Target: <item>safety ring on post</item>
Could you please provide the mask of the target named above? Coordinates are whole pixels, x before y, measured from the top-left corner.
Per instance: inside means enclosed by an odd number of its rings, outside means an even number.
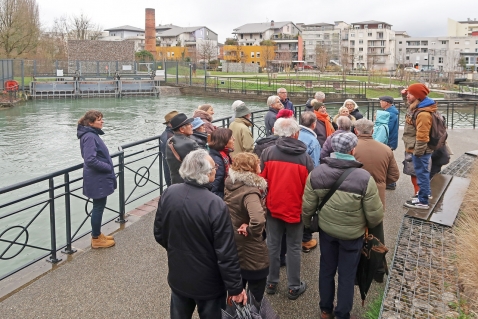
[[[7,92],[15,92],[19,90],[19,85],[18,81],[14,80],[7,80],[4,85]]]

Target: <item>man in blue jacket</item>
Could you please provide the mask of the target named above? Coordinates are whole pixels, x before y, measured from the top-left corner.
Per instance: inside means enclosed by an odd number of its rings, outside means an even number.
[[[379,99],[381,108],[385,111],[390,113],[390,116],[388,124],[389,132],[388,142],[387,144],[393,151],[397,148],[398,144],[398,139],[399,117],[399,113],[394,105],[394,101],[393,97],[389,96],[380,96]],[[386,189],[390,190],[394,190],[396,187],[396,183],[386,185]]]
[[[277,89],[277,95],[279,96],[280,100],[286,110],[287,109],[292,110],[294,113],[295,115],[295,109],[292,102],[289,99],[287,94],[287,90],[284,88],[281,88]]]

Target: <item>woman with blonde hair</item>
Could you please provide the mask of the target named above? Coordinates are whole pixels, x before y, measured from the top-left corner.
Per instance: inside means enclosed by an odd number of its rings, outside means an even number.
[[[344,116],[348,117],[351,121],[352,127],[351,125],[351,130],[353,133],[354,124],[356,120],[356,118],[350,114],[348,107],[344,106],[340,107],[337,115],[335,115],[332,122],[333,122],[334,129],[336,130],[338,129],[337,120],[339,116]]]
[[[207,134],[211,134],[217,127],[215,126],[211,123],[213,119],[214,111],[212,105],[208,104],[203,104],[198,107],[194,112],[192,117],[194,118],[199,117],[204,123],[204,127]]]
[[[235,233],[235,239],[238,252],[240,265],[244,289],[248,283],[248,289],[251,293],[258,304],[262,301],[266,285],[266,282],[269,271],[269,260],[267,247],[264,234],[265,230],[266,216],[263,199],[265,198],[267,186],[265,179],[258,175],[261,171],[259,158],[254,153],[240,153],[236,155],[229,171],[229,175],[225,183],[225,191],[224,200],[228,207]]]

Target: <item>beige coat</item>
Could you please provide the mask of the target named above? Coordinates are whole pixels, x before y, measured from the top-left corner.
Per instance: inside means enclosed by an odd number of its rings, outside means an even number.
[[[252,152],[253,150],[254,141],[252,135],[252,133],[249,127],[252,125],[247,119],[243,118],[236,118],[229,126],[233,133],[233,137],[235,138],[234,151],[230,153],[230,156],[233,157],[237,154],[243,152]]]
[[[358,136],[358,143],[355,149],[355,155],[356,160],[363,164],[362,168],[368,171],[375,180],[383,206],[385,207],[385,197],[386,185],[395,182],[399,179],[400,173],[392,151],[388,146],[373,139],[371,134],[363,134]]]
[[[230,169],[228,177],[225,182],[225,191],[224,200],[228,207],[234,229],[235,239],[239,257],[240,267],[244,274],[244,270],[249,271],[260,271],[268,268],[269,262],[267,246],[263,236],[265,228],[266,216],[264,207],[262,204],[262,197],[266,190],[267,186],[265,179],[254,173],[250,172],[241,172]],[[237,229],[243,224],[247,224],[248,236],[238,234]]]

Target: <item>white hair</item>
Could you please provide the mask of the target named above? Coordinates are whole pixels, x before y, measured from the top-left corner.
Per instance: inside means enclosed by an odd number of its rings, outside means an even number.
[[[269,98],[267,100],[267,106],[269,106],[269,107],[273,105],[277,100],[281,100],[280,99],[277,95],[271,95],[273,96],[269,96]]]
[[[359,120],[357,120],[354,124],[354,126],[358,133],[359,134],[372,134],[374,125],[374,123],[370,120],[363,118]]]
[[[345,131],[349,131],[351,128],[351,120],[346,116],[339,116],[336,121],[337,126],[339,127],[337,128]]]
[[[320,100],[324,100],[325,98],[325,93],[324,93],[320,91],[319,91],[315,93],[314,98]]]
[[[191,152],[184,158],[179,170],[179,174],[184,180],[193,181],[201,185],[209,183],[209,174],[213,168],[208,160],[209,155],[208,152],[203,149],[199,149]]]
[[[274,125],[274,134],[279,136],[282,137],[290,137],[297,133],[300,129],[299,125],[295,119],[296,118],[290,117],[292,118],[281,118],[277,119]]]
[[[286,89],[282,87],[277,89],[277,94],[279,94],[280,90],[286,90]]]

